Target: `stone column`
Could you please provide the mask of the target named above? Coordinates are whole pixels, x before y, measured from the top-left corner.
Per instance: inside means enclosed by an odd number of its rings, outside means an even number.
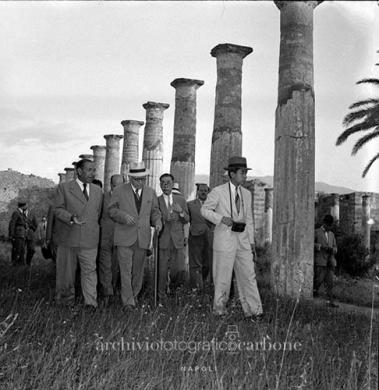
[[[264,189],[265,193],[265,209],[264,207],[265,212],[264,239],[265,243],[270,244],[272,243],[272,225],[273,203],[273,188],[266,188]]]
[[[371,211],[371,204],[370,199],[371,201],[371,196],[366,194],[362,196],[362,230],[363,242],[365,246],[369,251],[370,249],[370,245],[371,225],[370,221],[371,215],[370,217]]]
[[[94,151],[93,152],[93,158],[96,171],[95,176],[96,179],[100,180],[103,184],[104,186],[104,176],[105,162],[106,150],[106,146],[100,145],[94,145],[89,148]]]
[[[163,155],[163,113],[169,106],[169,104],[152,102],[143,103],[143,107],[146,111],[146,122],[144,132],[143,159],[146,168],[150,170],[150,173],[146,184],[158,192],[160,191],[159,182],[159,177],[162,173]]]
[[[59,184],[65,182],[66,180],[66,173],[58,173],[59,179]]]
[[[243,59],[252,52],[252,48],[248,47],[231,44],[220,44],[212,49],[211,55],[217,59],[217,77],[214,122],[212,140],[210,166],[210,186],[213,187],[223,183],[228,178],[224,174],[224,167],[227,166],[229,158],[235,155],[242,156],[241,109],[241,95],[242,69]]]
[[[139,129],[144,123],[143,121],[129,120],[125,120],[120,123],[124,129],[124,138],[122,158],[121,168],[120,172],[126,180],[130,162],[138,162],[139,156]]]
[[[273,216],[273,258],[271,268],[271,285],[277,293],[295,297],[299,296],[312,297],[313,289],[313,266],[315,194],[315,127],[313,73],[313,11],[320,1],[275,1],[280,11],[280,29],[281,35],[280,46],[279,69],[278,103],[276,111],[275,138],[274,187]]]
[[[110,185],[110,181],[111,177],[115,174],[119,174],[120,170],[120,140],[124,137],[121,135],[110,134],[108,135],[104,135],[106,142],[106,150],[104,170],[104,182],[103,184],[104,192],[108,192],[111,188]]]
[[[174,80],[170,85],[176,89],[175,100],[174,131],[171,164],[170,170],[174,177],[185,199],[188,199],[194,191],[195,165],[196,129],[196,92],[198,88],[204,84],[204,81],[192,79],[180,78]]]
[[[333,193],[332,195],[331,193],[332,203],[330,210],[330,213],[333,217],[336,224],[340,223],[339,222],[340,217],[339,216],[340,212],[339,201],[339,194]]]
[[[73,176],[74,174],[74,179],[78,178],[77,177],[77,161],[73,161],[75,162],[72,162],[73,168],[74,166],[74,171]]]
[[[80,156],[79,154],[79,159],[87,159],[91,161],[94,161],[94,157],[92,153],[92,155],[90,154],[81,154]]]
[[[76,178],[75,175],[75,169],[73,168],[66,167],[68,168],[64,168],[65,172],[66,172],[65,176],[66,178],[66,182],[73,180]]]

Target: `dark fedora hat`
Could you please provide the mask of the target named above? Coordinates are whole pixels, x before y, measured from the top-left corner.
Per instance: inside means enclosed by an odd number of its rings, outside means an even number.
[[[234,157],[230,157],[228,163],[228,167],[223,168],[226,170],[229,170],[242,168],[247,170],[251,170],[251,168],[247,168],[247,163],[246,158],[237,156],[232,156]]]

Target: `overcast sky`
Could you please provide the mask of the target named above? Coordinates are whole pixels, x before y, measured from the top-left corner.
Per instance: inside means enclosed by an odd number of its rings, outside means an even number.
[[[205,85],[198,89],[196,164],[196,174],[208,173],[213,122],[216,78],[216,59],[210,56],[211,49],[219,43],[231,43],[253,47],[253,53],[244,59],[242,83],[242,115],[243,153],[256,176],[273,175],[274,145],[274,118],[277,96],[280,29],[280,12],[271,1],[226,2],[1,2],[0,47],[0,170],[12,169],[58,180],[57,172],[61,172],[82,154],[91,153],[90,145],[105,144],[104,134],[124,134],[120,122],[125,119],[146,120],[142,104],[148,101],[170,103],[170,108],[164,113],[164,170],[169,170],[172,148],[175,91],[169,83],[179,77],[205,80]],[[343,129],[341,124],[350,104],[362,97],[378,95],[379,90],[354,85],[360,78],[378,76],[378,68],[373,65],[379,61],[379,8],[376,2],[325,2],[314,10],[314,56],[316,111],[316,180],[361,191],[379,191],[379,161],[364,180],[361,173],[368,160],[379,150],[379,143],[373,144],[353,157],[349,154],[357,137],[336,148],[335,141]],[[142,148],[143,126],[139,143]]]

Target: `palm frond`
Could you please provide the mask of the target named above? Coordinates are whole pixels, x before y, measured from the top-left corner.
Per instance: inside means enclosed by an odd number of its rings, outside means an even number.
[[[352,155],[354,155],[368,142],[377,137],[379,137],[379,126],[377,126],[374,130],[374,131],[360,138],[355,144],[352,150]]]
[[[343,125],[346,126],[350,125],[351,123],[364,118],[369,114],[370,110],[370,108],[366,108],[366,109],[359,110],[351,112],[346,115],[343,120]]]
[[[368,123],[364,121],[348,128],[337,138],[336,144],[337,146],[341,144],[346,141],[349,136],[360,131],[364,131],[369,130],[377,124],[373,123]]]
[[[365,100],[359,101],[353,104],[348,108],[350,109],[354,109],[362,107],[360,106],[370,105],[374,105],[379,104],[379,99],[374,98],[370,98]]]
[[[379,85],[379,79],[375,78],[368,78],[360,80],[355,84],[371,83],[372,84]]]
[[[362,173],[362,177],[365,177],[371,167],[375,161],[379,159],[379,153],[375,155],[370,161],[367,165]]]

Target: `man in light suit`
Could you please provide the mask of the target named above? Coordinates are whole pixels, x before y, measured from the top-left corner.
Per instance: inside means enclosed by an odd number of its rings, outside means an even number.
[[[167,285],[170,279],[178,284],[184,283],[186,271],[184,261],[184,225],[189,222],[188,208],[185,200],[182,195],[172,193],[172,189],[174,182],[174,176],[168,172],[160,176],[160,185],[163,193],[158,199],[159,207],[162,215],[163,227],[159,240],[159,254],[158,277],[158,296],[162,304],[166,298]]]
[[[124,182],[123,176],[119,174],[116,174],[111,177],[110,182],[111,187],[110,191],[104,194],[102,215],[100,223],[101,228],[100,251],[98,264],[99,272],[99,282],[102,295],[103,293],[105,304],[106,304],[110,297],[114,296],[114,290],[119,274],[118,269],[119,269],[117,261],[116,252],[114,245],[114,221],[110,218],[108,210],[112,194],[115,188]]]
[[[161,216],[159,209],[157,197],[155,191],[145,185],[146,178],[149,172],[145,167],[144,162],[138,163],[131,163],[129,169],[129,176],[130,182],[122,184],[115,188],[112,194],[108,210],[110,218],[115,222],[114,240],[114,244],[117,248],[117,256],[119,264],[121,280],[121,297],[124,308],[129,309],[135,307],[137,297],[141,289],[143,280],[146,252],[150,245],[151,235],[151,226],[155,228],[158,234],[162,227]]]
[[[93,309],[97,307],[97,294],[96,290],[97,284],[96,261],[99,239],[99,222],[101,214],[103,193],[99,187],[91,183],[95,173],[95,167],[92,161],[84,159],[77,162],[77,179],[59,184],[57,188],[53,204],[55,216],[54,228],[55,232],[55,240],[57,244],[56,279],[57,302],[73,305],[75,297],[75,281],[77,262],[79,262],[81,271],[81,284],[85,305]]]
[[[258,320],[262,315],[262,305],[256,281],[253,258],[254,246],[254,229],[252,215],[252,200],[251,193],[241,186],[245,181],[248,168],[245,157],[230,157],[228,166],[224,169],[228,171],[229,182],[214,188],[209,194],[201,209],[201,214],[215,225],[213,248],[213,277],[215,289],[213,310],[216,315],[222,315],[227,314],[226,306],[229,296],[232,274],[234,268],[240,300],[246,318],[252,321]]]
[[[334,271],[337,264],[335,257],[337,251],[336,238],[331,230],[333,226],[334,220],[333,216],[329,215],[326,215],[323,220],[323,225],[319,228],[315,230],[315,242],[314,246],[315,250],[315,256],[314,261],[315,267],[314,290],[314,296],[318,296],[318,291],[321,285],[325,282],[327,293],[329,300],[329,306],[335,308],[339,306],[334,303],[332,290],[333,286]]]
[[[197,183],[196,199],[187,202],[190,220],[189,235],[188,246],[189,244],[189,265],[191,282],[192,286],[202,291],[205,282],[209,274],[211,282],[212,256],[213,232],[214,225],[203,217],[200,210],[208,195],[209,191],[208,185],[204,183]]]

